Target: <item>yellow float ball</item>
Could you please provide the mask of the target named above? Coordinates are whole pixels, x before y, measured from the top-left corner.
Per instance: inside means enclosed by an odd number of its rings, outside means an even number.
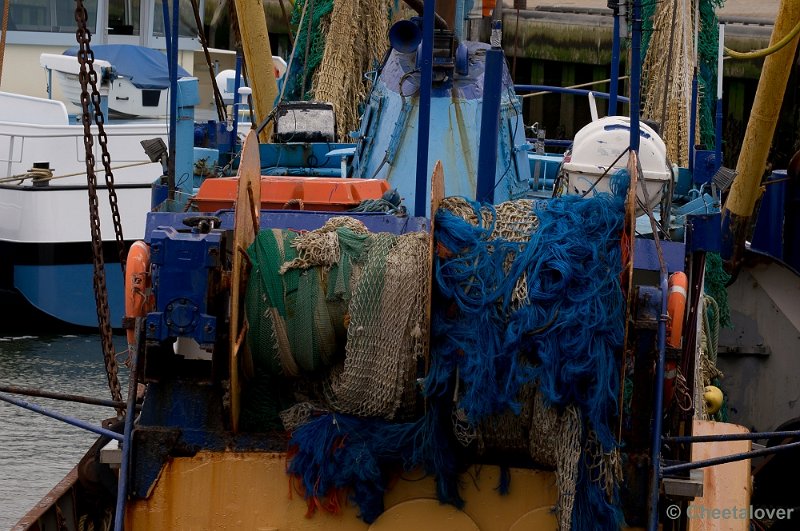
[[[709,385],[704,388],[704,393],[703,397],[708,415],[715,415],[723,405],[723,393],[718,387]]]

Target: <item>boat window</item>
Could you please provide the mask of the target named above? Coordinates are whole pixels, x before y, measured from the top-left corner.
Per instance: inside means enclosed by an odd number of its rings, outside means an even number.
[[[140,0],[109,0],[108,5],[108,31],[109,35],[140,35]]]
[[[193,38],[197,37],[197,28],[192,9],[192,4],[189,2],[180,2],[179,30],[179,36]],[[155,0],[155,8],[153,16],[153,35],[160,37],[164,37],[163,9],[161,0]],[[169,16],[171,20],[172,14],[172,2],[168,2]],[[198,2],[202,13],[203,3]],[[170,24],[170,31],[172,27]]]
[[[52,33],[75,33],[76,27],[74,8],[75,4],[73,0],[11,0],[9,7],[8,31],[28,31]],[[85,0],[84,5],[87,11],[89,28],[93,30],[97,12],[97,0]]]

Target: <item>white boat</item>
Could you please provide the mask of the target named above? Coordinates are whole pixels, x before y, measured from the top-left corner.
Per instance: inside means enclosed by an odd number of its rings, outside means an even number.
[[[92,271],[83,125],[71,124],[65,105],[58,101],[0,92],[0,245],[1,266],[0,271],[0,291],[8,311],[17,307],[19,294],[41,311],[73,325],[97,326],[92,288]],[[156,122],[128,123],[119,122],[105,125],[109,152],[113,154],[112,166],[125,241],[132,241],[142,237],[145,217],[150,208],[152,182],[162,173],[159,164],[150,162],[141,145],[141,140],[168,136],[165,124]],[[108,262],[115,262],[113,226],[102,166],[100,145],[94,144],[101,223]],[[107,271],[113,325],[119,326],[121,322],[122,301],[115,300],[123,279],[118,264],[108,264]],[[35,166],[48,166],[50,171],[40,171],[35,178],[30,171]]]
[[[79,102],[79,83],[56,83],[42,71],[42,53],[56,78],[67,81],[77,74],[77,60],[61,52],[76,45],[74,5],[67,6],[60,0],[43,0],[33,3],[21,0],[11,0],[0,99],[0,310],[5,317],[18,317],[24,306],[42,310],[23,313],[38,320],[48,314],[65,324],[95,327],[97,322],[92,284],[92,267],[83,129],[74,116],[80,110],[71,102]],[[120,45],[123,57],[136,47],[148,51],[137,53],[164,56],[166,43],[161,6],[151,0],[112,6],[103,1],[88,5],[88,23],[101,92],[114,95],[109,99],[111,109],[130,116],[163,116],[159,119],[105,120],[124,238],[128,243],[142,237],[144,220],[151,203],[151,184],[163,172],[159,164],[150,161],[139,142],[144,139],[167,138],[167,94],[143,85],[136,71],[132,74],[119,65],[127,58],[101,56],[105,45]],[[99,147],[95,139],[95,153],[101,223],[112,325],[121,326],[123,302],[119,296],[122,281]],[[195,25],[187,4],[181,6],[178,46],[183,75],[194,70],[194,51],[199,48]],[[11,177],[28,174],[36,163],[48,163],[52,178]],[[141,67],[152,78],[152,65]],[[158,105],[148,105],[157,97]],[[199,0],[201,12],[205,1]]]
[[[170,80],[167,56],[161,51],[130,44],[93,45],[95,65],[99,80],[105,85],[108,91],[108,112],[129,117],[156,118],[168,115]],[[79,107],[81,90],[78,75],[80,67],[74,47],[61,54],[42,53],[40,57],[40,64],[48,73],[48,78],[53,74],[59,83],[64,98]],[[190,77],[190,73],[178,66],[178,78]]]

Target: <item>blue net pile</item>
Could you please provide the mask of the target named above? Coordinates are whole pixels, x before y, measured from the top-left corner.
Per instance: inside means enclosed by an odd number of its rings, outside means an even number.
[[[623,227],[623,197],[601,194],[588,200],[573,196],[532,203],[539,227],[522,242],[494,236],[496,216],[492,206],[472,204],[473,218],[482,219],[488,210],[490,223],[473,224],[443,208],[437,213],[437,240],[452,256],[437,260],[435,286],[438,291],[434,314],[432,363],[426,386],[429,397],[452,401],[452,379],[458,374],[459,388],[456,404],[472,426],[509,410],[519,413],[521,406],[517,398],[525,385],[534,385],[548,406],[558,410],[576,404],[582,417],[584,448],[601,455],[611,453],[617,448],[613,431],[618,407],[619,385],[619,364],[615,352],[622,347],[624,331],[624,303],[619,280],[622,268],[620,238]],[[620,524],[615,492],[607,495],[604,484],[592,476],[588,456],[583,456],[579,467],[578,490],[572,517],[573,529],[617,529]],[[585,444],[590,432],[597,443]]]

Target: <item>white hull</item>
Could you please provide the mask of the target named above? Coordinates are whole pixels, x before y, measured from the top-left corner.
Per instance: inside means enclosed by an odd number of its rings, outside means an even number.
[[[0,178],[24,174],[38,162],[48,162],[54,177],[45,186],[33,187],[31,180],[4,182],[0,188],[0,240],[14,242],[47,243],[89,241],[88,202],[86,187],[85,151],[82,125],[66,125],[66,112],[60,103],[15,95],[0,93],[0,143]],[[166,140],[166,127],[162,124],[110,124],[105,126],[118,198],[120,213],[126,239],[141,238],[145,217],[150,208],[150,185],[161,173],[160,164],[150,162],[140,144],[141,140],[159,137]],[[98,190],[104,239],[110,240],[114,238],[106,191]],[[105,185],[100,146],[95,136],[94,147],[95,167],[99,186]],[[43,124],[49,119],[56,123]]]

